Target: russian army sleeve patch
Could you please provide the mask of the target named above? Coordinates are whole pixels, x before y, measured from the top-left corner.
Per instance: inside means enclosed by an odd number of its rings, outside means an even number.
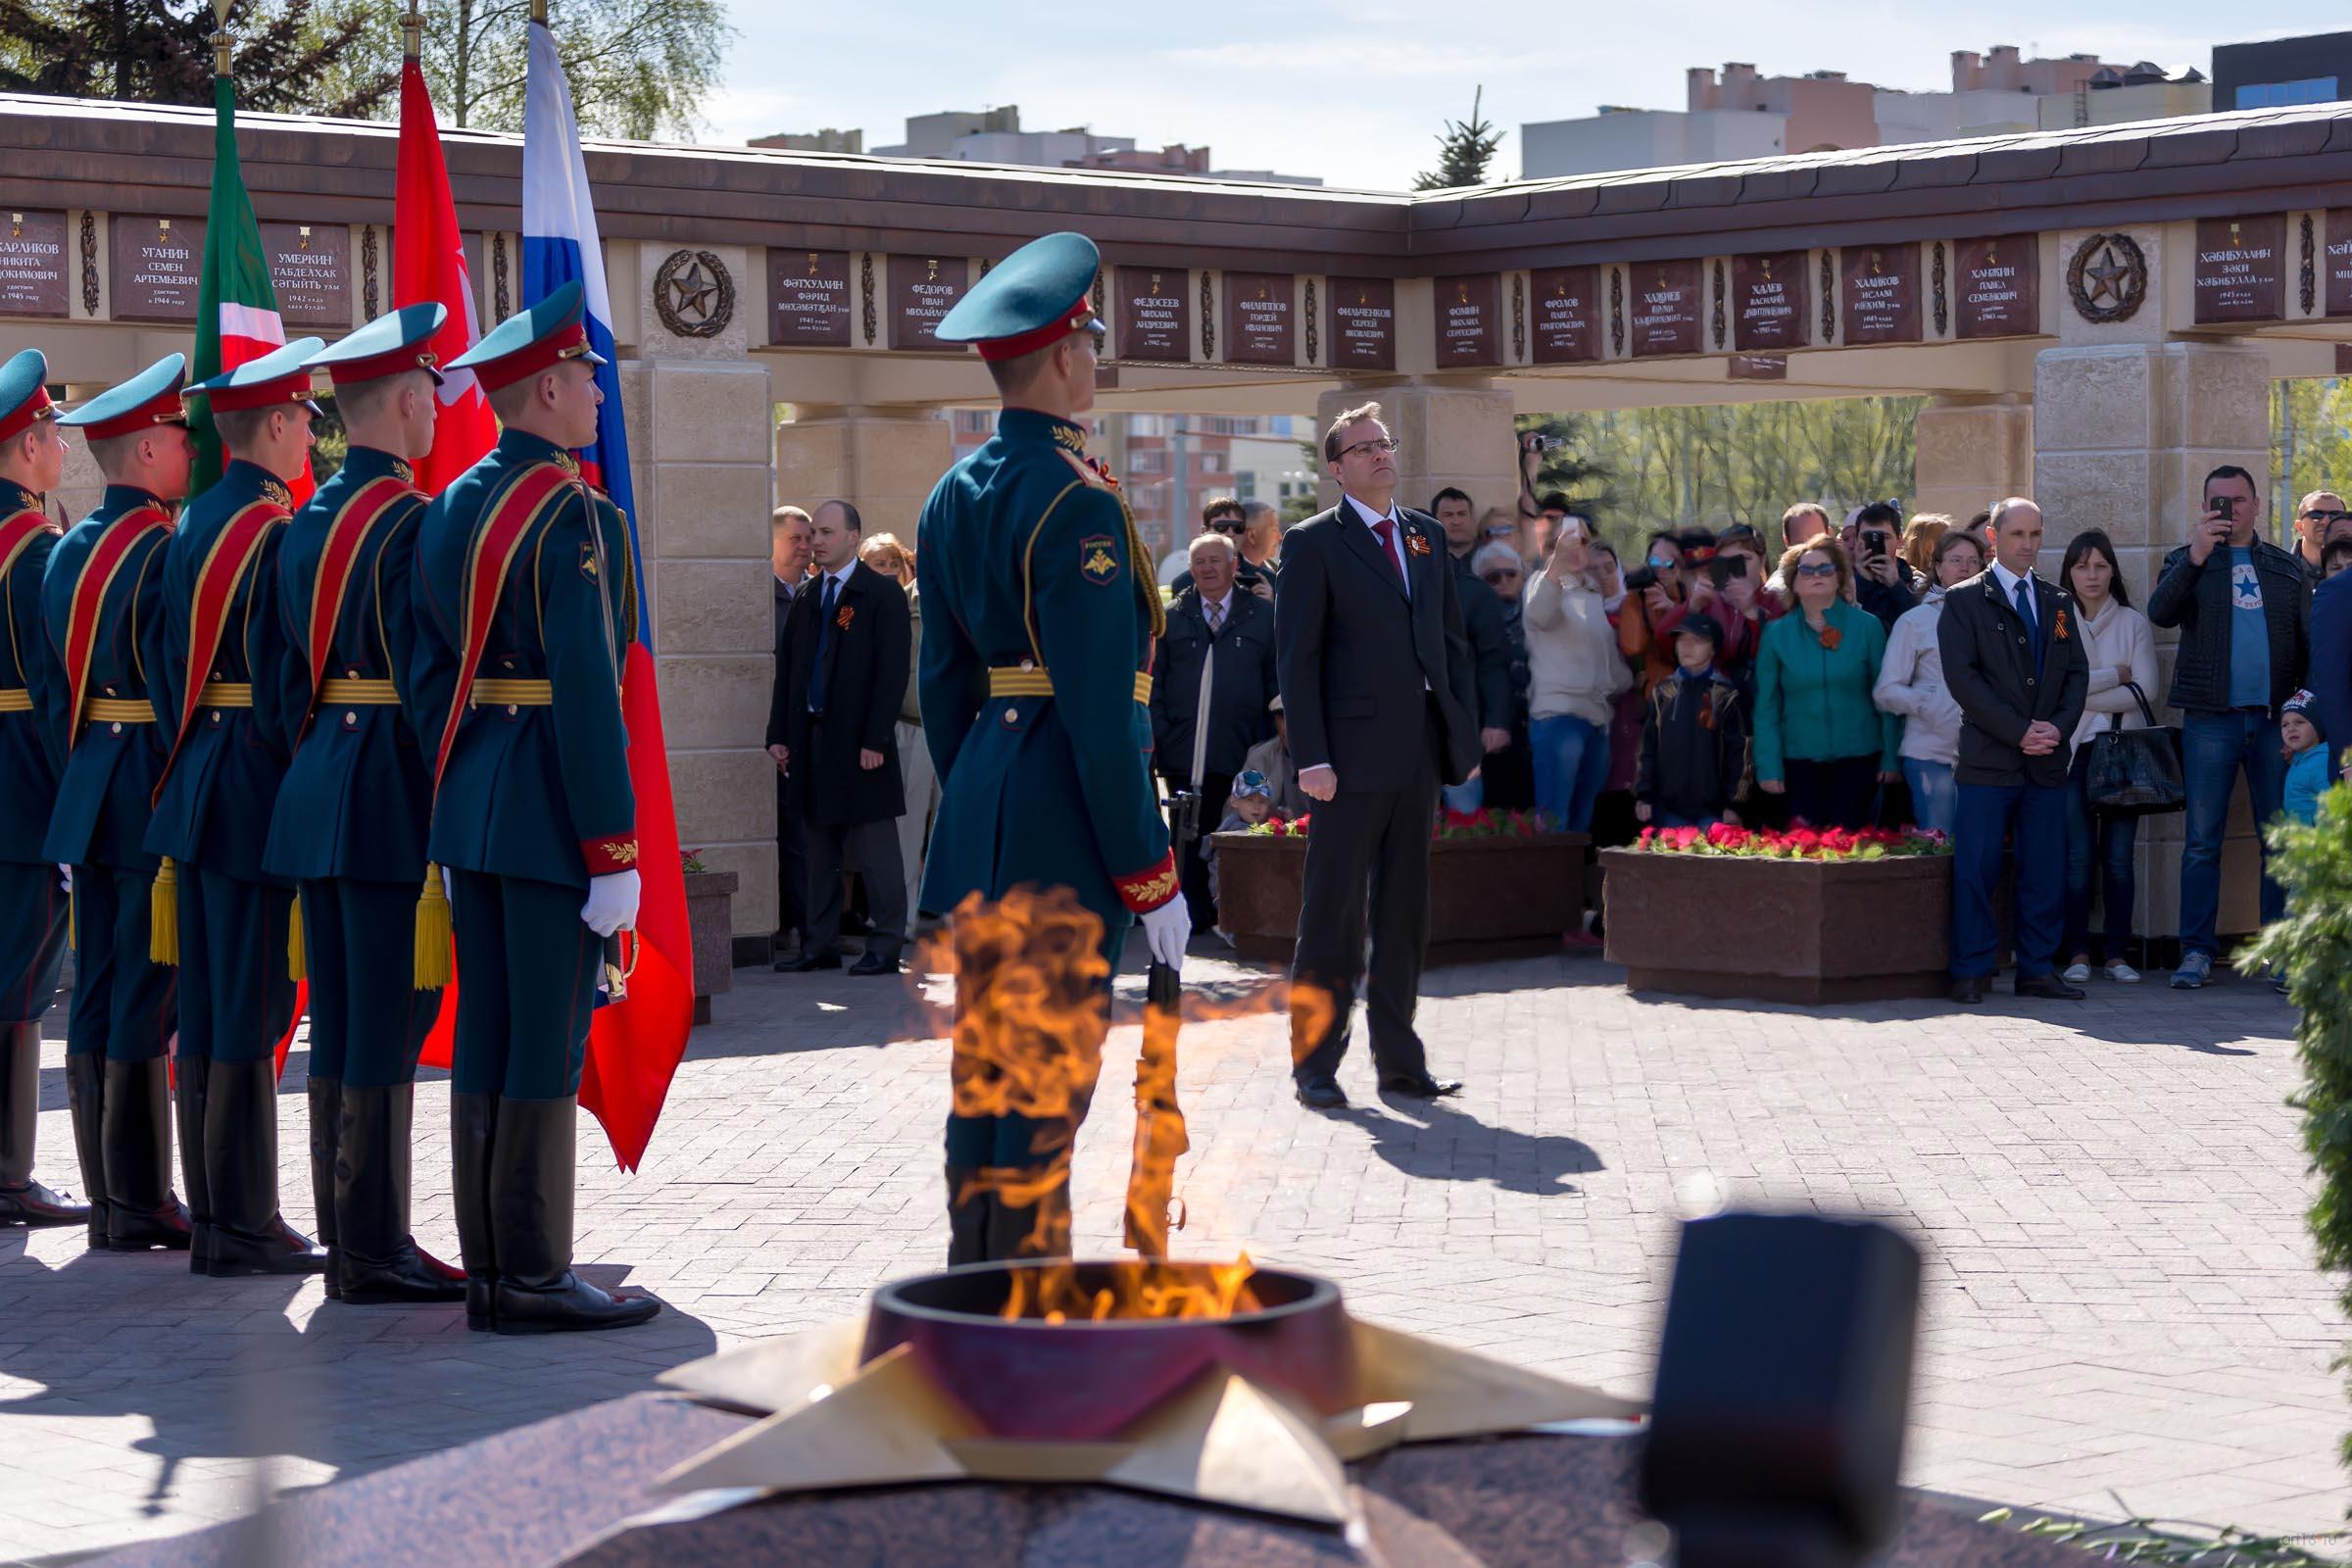
[[[1117,580],[1120,574],[1120,565],[1112,537],[1107,535],[1092,535],[1084,538],[1079,542],[1080,571],[1086,580],[1097,585],[1106,585]]]
[[[579,548],[579,569],[582,576],[592,582],[600,580],[600,568],[594,542],[583,542]]]

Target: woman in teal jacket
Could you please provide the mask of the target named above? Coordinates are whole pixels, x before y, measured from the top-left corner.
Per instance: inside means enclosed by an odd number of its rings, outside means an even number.
[[[1870,825],[1879,785],[1898,779],[1900,720],[1876,708],[1872,693],[1886,648],[1886,631],[1878,618],[1850,604],[1851,564],[1837,536],[1826,535],[1784,552],[1781,574],[1793,591],[1797,610],[1767,624],[1755,662],[1754,766],[1756,781],[1767,794],[1785,795],[1791,819],[1819,827],[1857,828]]]

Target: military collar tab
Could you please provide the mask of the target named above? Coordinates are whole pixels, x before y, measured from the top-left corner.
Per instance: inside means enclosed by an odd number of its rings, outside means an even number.
[[[1036,410],[1008,406],[1000,412],[999,434],[1050,441],[1058,448],[1079,455],[1084,455],[1087,435],[1084,427],[1063,417]]]

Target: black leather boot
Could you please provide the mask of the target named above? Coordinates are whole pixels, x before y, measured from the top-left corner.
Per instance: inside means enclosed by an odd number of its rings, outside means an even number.
[[[273,1058],[267,1055],[253,1062],[213,1061],[206,1107],[206,1163],[214,1214],[209,1273],[215,1277],[322,1273],[327,1255],[283,1220],[277,1201],[276,1072]]]
[[[339,1080],[314,1075],[307,1082],[310,1160],[318,1240],[326,1255],[323,1277],[325,1296],[332,1300],[341,1298],[339,1233],[336,1209],[336,1173],[340,1125],[342,1085]]]
[[[490,1206],[491,1165],[499,1103],[498,1096],[452,1093],[453,1193],[464,1271],[467,1329],[485,1333],[493,1330],[497,1264]]]
[[[467,1297],[467,1275],[422,1252],[411,1235],[413,1084],[381,1087],[343,1086],[334,1166],[335,1265],[342,1277],[340,1298],[348,1304],[402,1304],[460,1301]]]
[[[166,1060],[159,1056],[138,1061],[106,1060],[102,1133],[108,1200],[108,1245],[114,1250],[185,1250],[191,1246],[192,1226],[188,1212],[170,1190],[171,1131]]]
[[[206,1108],[212,1063],[209,1057],[182,1056],[173,1060],[171,1077],[178,1140],[182,1184],[191,1220],[190,1273],[207,1274],[212,1249],[213,1214],[205,1157],[205,1130]]]
[[[99,1051],[68,1054],[66,1064],[71,1124],[84,1186],[91,1198],[86,1246],[94,1251],[108,1249],[108,1201],[103,1132],[105,1058]]]
[[[617,1298],[578,1279],[571,1267],[576,1150],[575,1099],[499,1101],[492,1152],[491,1214],[498,1264],[494,1312],[496,1332],[509,1335],[611,1329],[645,1323],[660,1311],[660,1302],[645,1297]]]
[[[0,1226],[50,1227],[88,1223],[92,1215],[89,1206],[70,1201],[31,1177],[37,1125],[40,1026],[36,1020],[0,1026]]]

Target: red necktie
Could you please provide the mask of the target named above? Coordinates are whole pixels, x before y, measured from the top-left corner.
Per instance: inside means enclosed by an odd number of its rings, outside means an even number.
[[[1384,516],[1373,521],[1371,525],[1382,546],[1384,556],[1396,570],[1401,581],[1403,578],[1403,570],[1395,551],[1395,522],[1392,518]]]

